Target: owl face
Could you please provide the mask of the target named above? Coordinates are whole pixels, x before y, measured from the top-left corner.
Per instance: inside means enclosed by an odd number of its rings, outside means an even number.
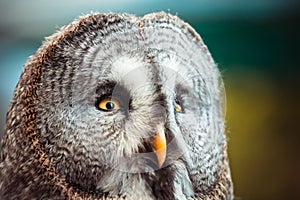
[[[106,17],[100,15],[91,17],[88,21],[83,21],[76,31],[70,31],[69,35],[56,44],[55,50],[41,69],[41,77],[37,110],[39,120],[40,140],[51,162],[59,174],[66,177],[67,181],[86,191],[91,190],[109,192],[117,194],[130,191],[123,185],[134,176],[140,186],[140,180],[145,180],[144,187],[151,187],[160,181],[166,183],[179,179],[184,181],[173,185],[174,190],[181,190],[183,195],[191,195],[196,191],[205,191],[217,180],[222,161],[222,155],[224,139],[219,93],[220,83],[217,69],[199,36],[195,34],[192,28],[177,18],[166,15],[150,16],[139,18],[129,15],[114,15]]]

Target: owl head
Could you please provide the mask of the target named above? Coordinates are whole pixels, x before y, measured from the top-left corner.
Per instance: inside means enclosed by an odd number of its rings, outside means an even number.
[[[27,63],[16,91],[21,96],[26,91],[33,91],[28,100],[18,103],[19,99],[15,98],[9,115],[17,115],[15,111],[29,107],[33,109],[34,115],[32,127],[35,131],[34,140],[26,140],[32,154],[38,151],[44,156],[48,166],[57,177],[63,179],[67,187],[75,188],[76,194],[92,194],[96,197],[103,195],[124,195],[130,199],[183,199],[196,197],[203,198],[231,198],[232,190],[226,150],[226,138],[224,132],[224,118],[222,97],[223,87],[217,67],[202,40],[192,27],[177,17],[166,13],[155,13],[139,17],[127,14],[92,14],[84,16],[64,27],[57,33],[46,39],[45,43]],[[5,133],[19,137],[12,130],[9,125]],[[8,156],[3,155],[3,161]]]

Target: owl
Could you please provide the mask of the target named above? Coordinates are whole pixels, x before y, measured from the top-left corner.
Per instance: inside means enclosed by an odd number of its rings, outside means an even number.
[[[15,90],[7,115],[6,127],[2,142],[0,161],[0,199],[142,199],[146,200],[155,199],[233,199],[233,189],[228,160],[222,95],[223,87],[220,74],[214,61],[203,41],[193,28],[178,17],[164,12],[158,12],[139,17],[129,14],[105,14],[93,13],[79,18],[45,40],[42,46],[27,61]]]

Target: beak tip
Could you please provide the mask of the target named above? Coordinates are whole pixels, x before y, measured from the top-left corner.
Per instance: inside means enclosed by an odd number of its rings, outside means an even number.
[[[165,161],[166,157],[166,148],[162,149],[158,151],[155,152],[157,159],[157,164],[159,170],[163,165]]]

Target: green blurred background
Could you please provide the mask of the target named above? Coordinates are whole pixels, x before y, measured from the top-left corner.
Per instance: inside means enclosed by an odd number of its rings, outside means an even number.
[[[127,12],[139,15],[160,10],[176,14],[192,25],[200,34],[209,48],[223,75],[226,88],[227,102],[227,132],[229,144],[229,152],[231,168],[234,182],[236,199],[300,199],[300,107],[299,103],[300,69],[299,53],[300,41],[300,1],[294,0],[254,0],[250,1],[242,0],[200,0],[196,1],[188,0],[181,1],[169,0],[80,0],[54,0],[50,1],[42,0],[11,1],[0,0],[0,137],[4,129],[6,111],[24,64],[29,56],[33,54],[42,43],[44,37],[52,34],[59,27],[70,22],[79,15],[88,13],[92,11],[105,12]]]

